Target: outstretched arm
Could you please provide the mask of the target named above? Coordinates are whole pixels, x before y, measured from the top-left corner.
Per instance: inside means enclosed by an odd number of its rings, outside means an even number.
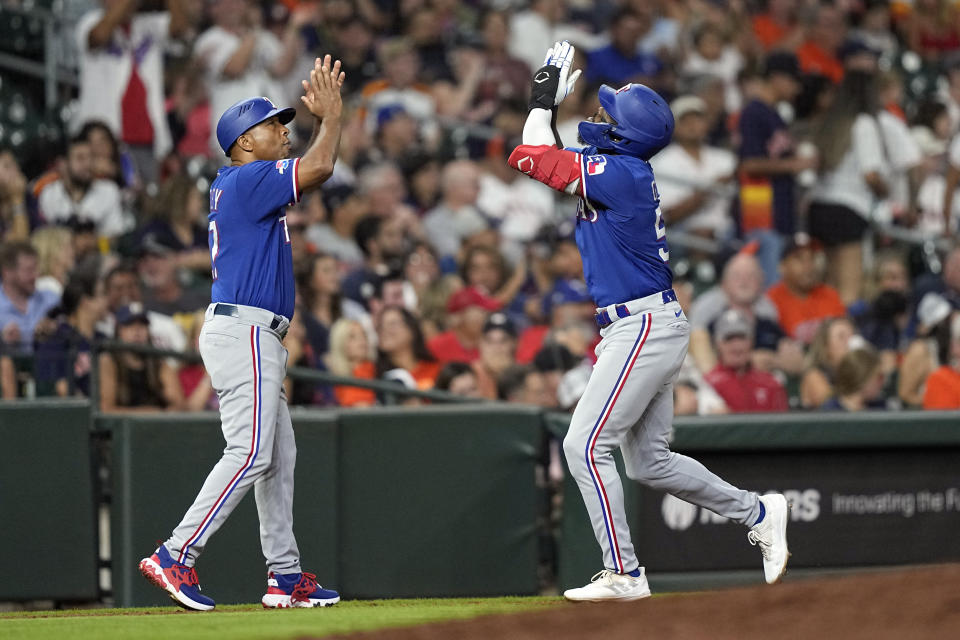
[[[341,134],[342,101],[340,91],[346,75],[341,70],[341,62],[337,59],[331,66],[331,57],[328,53],[323,59],[317,58],[308,80],[302,82],[306,94],[300,98],[315,118],[315,134],[311,143],[299,162],[297,178],[301,189],[305,191],[320,185],[332,175],[339,147]]]

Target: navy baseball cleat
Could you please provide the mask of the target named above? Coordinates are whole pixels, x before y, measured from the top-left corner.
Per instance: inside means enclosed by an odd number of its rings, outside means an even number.
[[[790,556],[787,543],[786,530],[790,506],[783,494],[768,494],[759,498],[765,512],[760,522],[754,525],[748,533],[748,541],[753,545],[759,545],[763,558],[765,579],[768,584],[773,584],[779,581],[785,572],[788,560]]]
[[[142,559],[139,565],[139,570],[150,582],[167,592],[171,598],[180,606],[186,609],[198,611],[208,611],[214,609],[215,603],[212,599],[202,594],[195,569],[174,561],[164,546],[160,545],[152,556]]]
[[[334,605],[340,601],[340,595],[335,591],[323,588],[317,583],[315,574],[305,573],[275,574],[271,571],[268,575],[268,589],[261,601],[264,608],[279,608],[327,606]]]

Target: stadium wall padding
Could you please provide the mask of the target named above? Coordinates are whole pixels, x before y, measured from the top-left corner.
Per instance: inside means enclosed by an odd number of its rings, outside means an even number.
[[[49,599],[61,601],[95,600],[98,593],[98,563],[94,480],[91,463],[90,412],[88,403],[71,401],[45,401],[28,403],[0,402],[0,439],[4,460],[0,470],[0,601]]]

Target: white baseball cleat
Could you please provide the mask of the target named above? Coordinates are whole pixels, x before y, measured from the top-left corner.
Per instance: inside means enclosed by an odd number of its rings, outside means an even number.
[[[583,587],[566,590],[563,595],[567,600],[576,601],[601,602],[610,601],[630,601],[646,598],[651,595],[643,567],[640,567],[640,577],[633,577],[625,574],[621,574],[605,569],[593,576],[590,583]]]
[[[765,509],[765,515],[762,521],[751,528],[747,537],[751,545],[759,545],[763,558],[765,579],[768,584],[773,584],[778,582],[785,572],[788,560],[790,556],[787,543],[786,530],[790,506],[783,494],[768,494],[759,498]]]

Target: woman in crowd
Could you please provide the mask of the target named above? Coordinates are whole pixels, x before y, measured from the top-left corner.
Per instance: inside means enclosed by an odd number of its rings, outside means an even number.
[[[509,306],[513,301],[526,281],[527,271],[525,263],[517,264],[511,273],[502,253],[493,247],[482,245],[475,245],[467,250],[464,256],[461,271],[465,285],[475,287],[485,294],[495,299],[504,307]]]
[[[449,392],[454,394],[477,399],[483,398],[480,389],[477,375],[471,365],[461,362],[448,362],[438,373],[435,383],[435,389]]]
[[[330,328],[343,314],[337,259],[332,256],[321,253],[316,253],[305,260],[298,270],[297,277],[297,290],[299,305],[299,315],[303,322],[306,332],[306,338],[315,353],[321,356],[329,351]]]
[[[417,319],[411,312],[399,306],[389,306],[380,315],[377,324],[378,345],[379,349],[376,369],[378,377],[398,380],[406,386],[423,390],[433,388],[440,366],[427,347]]]
[[[862,243],[875,207],[889,193],[887,153],[877,118],[877,92],[873,74],[859,71],[847,71],[834,100],[817,124],[812,139],[820,154],[820,176],[812,191],[808,217],[809,232],[827,248],[828,280],[837,290],[844,303],[849,305],[859,298],[863,280]]]
[[[929,410],[953,410],[960,409],[960,314],[953,314],[949,322],[949,338],[945,351],[942,365],[930,374],[927,379],[923,399],[923,408]]]
[[[854,412],[870,408],[871,403],[878,399],[885,383],[885,379],[879,355],[869,346],[851,350],[841,359],[836,371],[835,394],[820,407],[824,410],[845,411]]]
[[[820,326],[812,342],[808,355],[808,366],[801,380],[800,390],[801,406],[807,409],[817,409],[833,395],[837,366],[850,349],[850,344],[856,333],[853,323],[848,318],[833,318],[824,321]]]
[[[134,186],[136,179],[136,169],[132,159],[125,153],[121,153],[119,143],[108,126],[103,121],[92,120],[85,123],[79,133],[79,137],[85,140],[90,144],[94,162],[93,169],[94,175],[98,178],[114,181],[121,189]]]
[[[151,218],[139,231],[138,235],[142,243],[155,242],[175,250],[177,257],[177,265],[205,278],[210,277],[210,251],[208,243],[209,232],[207,227],[206,216],[208,212],[207,195],[198,188],[196,181],[184,175],[177,175],[168,179],[161,187],[152,207]]]
[[[47,226],[39,229],[32,234],[31,243],[38,253],[38,270],[39,276],[36,282],[37,289],[62,294],[69,275],[75,264],[75,259],[72,241],[73,234],[68,228],[57,226]]]
[[[368,379],[374,379],[376,375],[376,367],[372,357],[372,351],[369,340],[362,324],[358,321],[342,318],[334,323],[331,328],[329,341],[330,349],[324,360],[329,371],[334,374],[341,376]],[[342,407],[359,407],[372,406],[377,402],[374,391],[358,387],[341,386],[337,385],[333,390],[338,405]]]
[[[101,352],[99,359],[100,410],[107,413],[151,413],[166,410],[181,410],[183,405],[183,396],[175,371],[164,359],[121,350]],[[141,305],[133,304],[122,308],[115,313],[116,325],[116,339],[121,342],[150,346],[149,321]]]

